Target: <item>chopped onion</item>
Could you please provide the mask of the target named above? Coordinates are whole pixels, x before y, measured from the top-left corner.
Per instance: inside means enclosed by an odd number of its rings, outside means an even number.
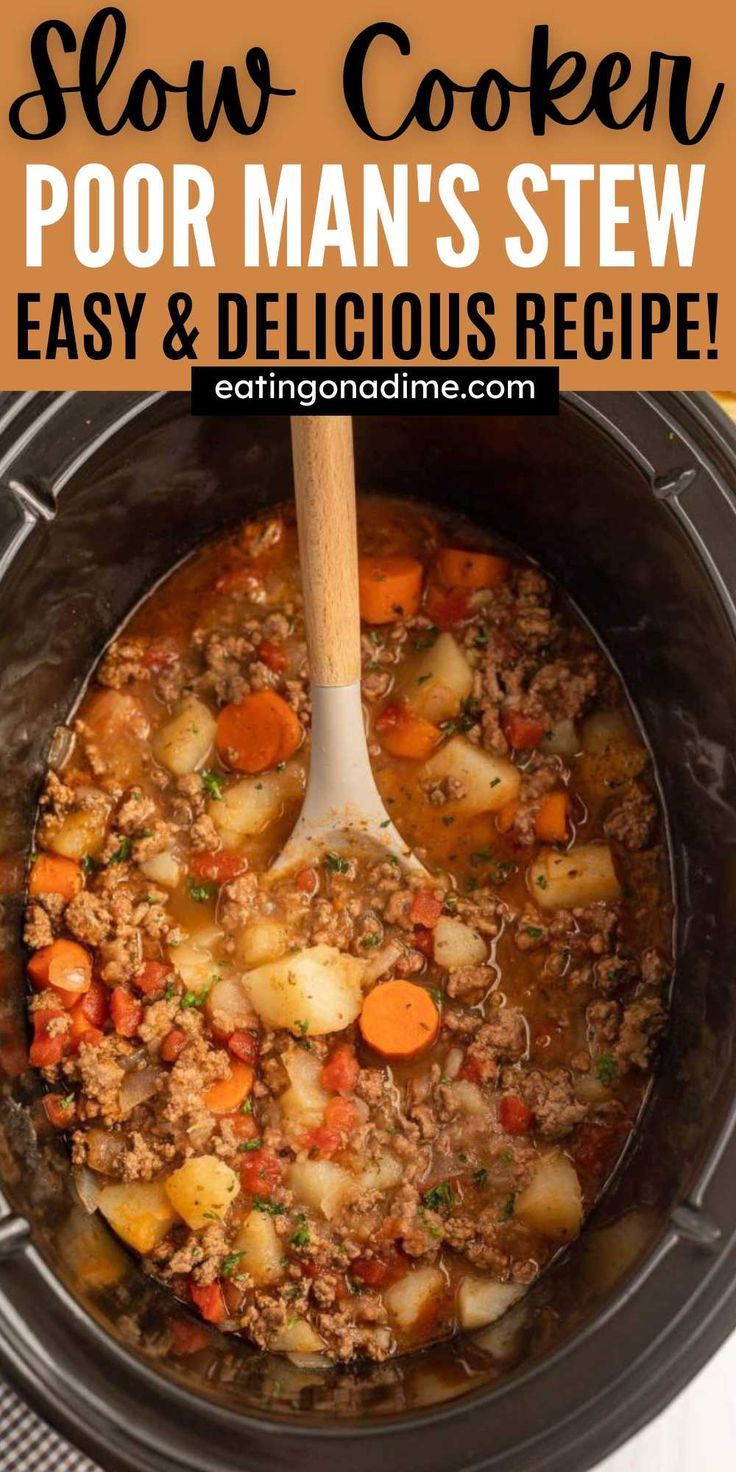
[[[115,1174],[124,1146],[124,1142],[121,1136],[110,1130],[98,1127],[92,1127],[86,1131],[85,1140],[87,1155],[87,1164],[92,1171],[107,1175]]]
[[[390,941],[364,962],[363,979],[364,986],[371,985],[378,980],[395,965],[402,953],[402,946],[397,941]]]
[[[161,1073],[158,1068],[151,1066],[136,1072],[131,1072],[127,1074],[120,1088],[119,1102],[123,1114],[127,1115],[140,1104],[145,1102],[157,1092]]]
[[[54,728],[51,739],[48,755],[48,765],[55,770],[59,770],[63,768],[73,752],[76,738],[74,732],[68,727],[64,725],[59,725]]]
[[[447,1055],[442,1069],[444,1077],[455,1080],[463,1064],[464,1058],[464,1054],[462,1049],[458,1047],[451,1047]]]
[[[75,1192],[82,1207],[88,1214],[92,1214],[96,1211],[100,1193],[104,1185],[87,1166],[76,1167],[73,1173],[73,1183]]]
[[[235,976],[222,977],[215,983],[207,997],[205,1008],[210,1022],[221,1032],[226,1035],[237,1030],[259,1027],[257,1016],[240,982]]]

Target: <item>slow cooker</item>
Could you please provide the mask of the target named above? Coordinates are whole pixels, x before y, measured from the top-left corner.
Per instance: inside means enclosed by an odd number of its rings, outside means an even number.
[[[132,1264],[125,1288],[94,1289],[64,1256],[65,1224],[75,1211],[59,1146],[36,1129],[35,1085],[23,1069],[22,862],[48,749],[101,648],[143,594],[198,542],[290,491],[289,435],[286,418],[195,419],[184,394],[8,394],[0,400],[0,1055],[4,1070],[0,1116],[0,1368],[30,1403],[110,1472],[232,1472],[236,1468],[400,1469],[583,1472],[636,1430],[683,1386],[736,1324],[736,770],[736,432],[706,395],[634,394],[563,395],[559,417],[370,418],[356,421],[357,474],[362,487],[452,504],[521,546],[557,578],[595,628],[622,673],[654,755],[667,813],[676,898],[673,1024],[636,1139],[584,1234],[534,1286],[530,1308],[485,1330],[384,1365],[334,1367],[262,1355],[240,1341],[217,1339],[188,1357],[173,1352],[169,1300]]]

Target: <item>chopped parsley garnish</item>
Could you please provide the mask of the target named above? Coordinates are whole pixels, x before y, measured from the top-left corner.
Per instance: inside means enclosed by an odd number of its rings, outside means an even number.
[[[527,925],[523,927],[523,932],[533,940],[538,940],[542,938],[544,932],[542,928],[537,926]]]
[[[426,1191],[422,1198],[427,1208],[434,1210],[444,1209],[450,1212],[453,1208],[455,1203],[455,1194],[452,1187],[448,1181],[443,1181]]]
[[[75,1094],[71,1092],[59,1100],[59,1108],[66,1111],[70,1109],[75,1104]]]
[[[251,1098],[247,1098],[241,1107],[241,1113],[248,1115],[252,1114],[253,1110],[253,1103]]]
[[[428,681],[433,678],[433,672],[431,671],[426,673],[425,673],[416,678],[416,685],[423,685]]]
[[[492,862],[494,857],[493,853],[487,849],[480,849],[470,854],[469,859],[470,863],[475,866]]]
[[[382,829],[389,827],[392,819],[388,818],[382,821],[378,826]]]
[[[413,649],[418,652],[426,651],[432,647],[436,641],[438,633],[437,627],[433,625],[426,630],[423,634],[414,641],[413,645]]]
[[[199,993],[189,990],[185,991],[180,1000],[179,1004],[181,1008],[187,1009],[199,1007],[203,1005],[211,988],[208,987]]]
[[[308,1225],[305,1223],[299,1226],[290,1239],[291,1244],[295,1247],[300,1248],[306,1247],[310,1245],[310,1234]]]
[[[540,889],[545,890],[548,888],[548,881],[545,876],[540,874],[537,877],[536,883]]]
[[[86,876],[96,873],[100,867],[99,863],[91,854],[85,854],[81,861],[81,866],[83,871]]]
[[[207,883],[199,883],[190,876],[187,881],[187,885],[189,893],[193,900],[198,903],[206,903],[215,895],[215,886]]]
[[[206,792],[211,798],[218,799],[222,798],[223,784],[223,778],[214,771],[206,769],[201,772],[201,777],[204,788]]]
[[[130,858],[132,851],[132,839],[127,836],[123,836],[116,851],[111,855],[109,863],[120,863],[125,862]]]
[[[379,932],[373,932],[366,935],[361,939],[361,946],[365,948],[372,948],[378,946],[381,940],[381,936]]]
[[[252,1202],[253,1209],[274,1217],[284,1215],[286,1211],[286,1207],[282,1204],[276,1203],[267,1198],[254,1194]]]
[[[307,1033],[309,1029],[309,1021],[306,1019],[298,1019],[294,1021],[293,1025],[303,1035]]]
[[[499,1157],[500,1161],[505,1164],[509,1164],[512,1163],[514,1158],[512,1149],[506,1147],[501,1153]]]
[[[606,1085],[612,1084],[618,1075],[618,1069],[615,1060],[611,1054],[604,1052],[598,1057],[595,1067],[596,1074],[600,1082]]]
[[[239,1152],[251,1152],[261,1148],[262,1144],[260,1137],[259,1137],[239,1143],[238,1148]]]
[[[217,1212],[213,1211],[206,1211],[202,1213],[202,1214],[205,1219],[213,1221],[220,1221],[222,1218]]]
[[[344,874],[349,871],[349,861],[334,851],[328,851],[324,860],[325,867],[331,872]]]
[[[511,1193],[507,1198],[501,1210],[501,1220],[509,1220],[514,1214],[516,1201],[516,1197],[515,1193]]]
[[[496,884],[500,884],[504,882],[516,872],[518,868],[517,864],[512,861],[505,860],[503,861],[495,861],[491,866],[489,870],[489,877],[492,883]]]
[[[245,1253],[237,1251],[228,1255],[222,1260],[220,1268],[220,1276],[227,1278],[232,1276],[237,1265]]]
[[[489,1177],[489,1171],[485,1168],[479,1168],[472,1174],[472,1183],[478,1188],[485,1186]]]
[[[489,632],[487,627],[483,627],[478,630],[474,640],[474,647],[481,648],[487,646],[489,638]]]

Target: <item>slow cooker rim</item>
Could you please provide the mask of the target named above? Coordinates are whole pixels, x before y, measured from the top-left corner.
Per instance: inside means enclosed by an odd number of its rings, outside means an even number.
[[[636,1273],[613,1296],[604,1315],[598,1317],[551,1355],[488,1389],[472,1392],[443,1407],[436,1407],[406,1416],[387,1418],[371,1429],[371,1440],[376,1433],[408,1433],[490,1408],[493,1401],[513,1388],[528,1386],[532,1380],[557,1371],[563,1359],[569,1358],[617,1312],[621,1302],[634,1294],[646,1278],[659,1269],[670,1253],[652,1251]],[[719,1288],[711,1312],[704,1317],[694,1316],[699,1325],[697,1363],[693,1363],[691,1340],[686,1347],[691,1357],[687,1365],[680,1363],[686,1358],[685,1349],[675,1349],[666,1364],[671,1373],[658,1396],[651,1397],[649,1380],[644,1391],[636,1387],[626,1401],[626,1406],[645,1396],[637,1424],[641,1424],[667,1401],[696,1370],[736,1321],[736,1304],[733,1293],[728,1298]],[[257,1433],[279,1434],[312,1442],[325,1438],[359,1442],[367,1433],[354,1423],[325,1427],[238,1414],[213,1404],[166,1377],[167,1388],[186,1406],[206,1407],[208,1414],[232,1419],[241,1427],[249,1426]],[[661,418],[668,414],[668,401],[676,401],[687,413],[696,434],[704,425],[717,430],[728,454],[734,455],[736,436],[724,415],[703,396],[676,395],[657,396],[633,395],[629,397],[646,398]],[[53,1390],[44,1395],[23,1357],[13,1353],[12,1343],[0,1334],[0,1362],[24,1395],[52,1420],[68,1418],[76,1422],[68,1408],[51,1402]],[[121,1355],[137,1377],[142,1377],[160,1391],[162,1376],[115,1342],[90,1315],[85,1315],[88,1327],[92,1325],[103,1349]],[[678,1320],[693,1313],[711,1284],[728,1281],[726,1271],[733,1242],[732,1238],[722,1245],[711,1271],[700,1283],[698,1290],[681,1309]],[[717,1140],[711,1148],[691,1197],[697,1200],[699,1188],[706,1184],[730,1141],[733,1152],[734,1111],[731,1111]],[[620,445],[625,438],[618,426],[612,426],[601,411],[601,395],[570,395],[570,401],[584,414],[589,414],[605,429],[607,425]],[[104,1446],[80,1422],[74,1431],[75,1439],[89,1444],[97,1455],[104,1453]],[[53,1277],[53,1288],[67,1297],[66,1309],[73,1317],[79,1315],[79,1306],[58,1279]],[[23,1254],[34,1266],[37,1275],[46,1276],[48,1271],[34,1248]],[[140,407],[126,414],[125,419],[131,419],[158,399],[159,395],[140,395]],[[588,1400],[561,1423],[567,1425],[589,1411],[592,1401]],[[611,1395],[623,1378],[608,1383],[594,1400],[599,1401]],[[0,1325],[5,1318],[5,1304],[0,1290]],[[709,1333],[705,1349],[701,1355],[706,1330],[717,1324],[714,1335]],[[9,426],[6,414],[0,423],[0,437]],[[105,439],[126,421],[117,419]],[[646,468],[646,458],[638,455],[640,468]],[[678,434],[683,435],[683,424],[676,423]],[[70,1386],[79,1398],[79,1385]],[[629,1422],[624,1435],[632,1434]],[[671,1246],[679,1239],[672,1233]],[[723,1324],[727,1310],[729,1323]],[[24,437],[29,444],[32,436]]]

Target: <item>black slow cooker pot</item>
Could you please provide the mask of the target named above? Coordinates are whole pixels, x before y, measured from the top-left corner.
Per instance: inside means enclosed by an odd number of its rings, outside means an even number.
[[[0,1054],[7,1071],[0,1129],[0,1366],[29,1402],[112,1472],[229,1472],[236,1468],[294,1469],[462,1472],[481,1467],[500,1472],[582,1472],[634,1432],[684,1385],[736,1323],[736,774],[733,751],[736,722],[736,435],[706,397],[631,394],[564,397],[559,418],[366,419],[355,424],[361,485],[453,504],[515,541],[557,576],[599,633],[624,676],[654,753],[668,816],[676,897],[676,974],[670,1039],[634,1146],[588,1230],[531,1292],[529,1304],[485,1331],[386,1365],[339,1369],[262,1355],[235,1341],[217,1340],[185,1357],[172,1348],[171,1303],[132,1266],[126,1283],[92,1293],[60,1248],[69,1216],[68,1173],[42,1130],[12,1028],[22,1026],[19,873],[8,856],[27,847],[39,779],[55,725],[64,719],[104,642],[150,586],[202,539],[289,491],[288,426],[284,418],[193,419],[184,395],[7,395],[0,407],[0,846],[4,917],[0,950]]]

